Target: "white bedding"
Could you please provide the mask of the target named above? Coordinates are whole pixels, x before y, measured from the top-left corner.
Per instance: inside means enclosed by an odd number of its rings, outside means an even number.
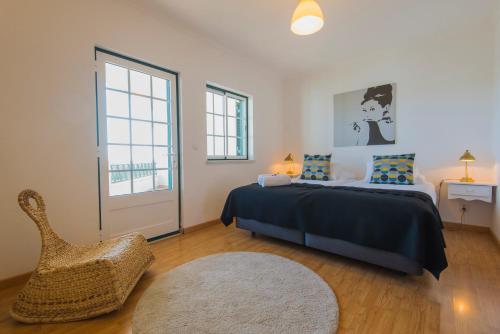
[[[436,193],[434,185],[432,183],[428,182],[412,185],[403,185],[381,184],[374,184],[361,180],[357,181],[349,182],[343,186],[348,186],[364,188],[387,189],[401,190],[416,191],[422,192],[428,194],[432,199],[435,205],[436,203]]]
[[[342,186],[348,183],[351,183],[356,180],[352,179],[348,179],[334,180],[325,181],[315,180],[303,180],[299,178],[294,178],[293,180],[292,178],[292,183],[298,183],[315,184],[327,186]]]
[[[341,180],[320,181],[314,180],[301,180],[300,178],[292,179],[292,183],[297,183],[318,184],[326,186],[344,186],[364,188],[381,189],[391,189],[400,190],[417,191],[425,193],[429,195],[432,199],[435,205],[436,203],[436,193],[435,188],[433,184],[429,182],[424,182],[413,185],[402,185],[380,184],[372,184],[366,181],[362,180],[345,179]]]

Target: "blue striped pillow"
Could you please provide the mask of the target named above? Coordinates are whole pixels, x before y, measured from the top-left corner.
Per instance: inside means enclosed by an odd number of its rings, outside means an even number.
[[[373,170],[370,183],[377,184],[414,185],[414,167],[415,153],[411,154],[393,155],[387,155],[373,156]]]
[[[327,155],[313,155],[305,154],[304,157],[303,170],[300,178],[304,180],[315,180],[328,181],[330,178],[330,166],[331,154]]]

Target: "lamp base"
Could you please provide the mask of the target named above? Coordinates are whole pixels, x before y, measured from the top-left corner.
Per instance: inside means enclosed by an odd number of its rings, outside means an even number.
[[[289,171],[286,172],[286,174],[290,176],[293,175],[294,175],[294,171],[289,170]]]
[[[460,182],[468,183],[472,183],[475,182],[474,179],[468,177],[464,177],[460,179]]]

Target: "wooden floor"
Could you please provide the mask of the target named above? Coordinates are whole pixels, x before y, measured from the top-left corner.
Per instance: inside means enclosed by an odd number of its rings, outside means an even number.
[[[340,333],[500,333],[500,250],[489,234],[469,231],[444,231],[448,245],[447,252],[449,267],[443,274],[441,280],[437,281],[428,274],[418,277],[406,276],[381,268],[262,236],[252,238],[247,232],[217,225],[152,244],[157,260],[141,280],[121,311],[92,320],[63,324],[37,325],[24,325],[16,323],[8,316],[8,308],[22,284],[0,290],[0,333],[64,333],[69,334],[130,333],[134,307],[146,288],[154,281],[155,277],[183,263],[214,253],[232,251],[251,251],[272,253],[298,261],[318,273],[336,293],[340,309]]]

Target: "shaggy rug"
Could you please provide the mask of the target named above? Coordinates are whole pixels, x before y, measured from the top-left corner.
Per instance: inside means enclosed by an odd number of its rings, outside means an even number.
[[[133,334],[188,333],[232,333],[259,334],[270,333],[305,334],[309,333],[322,334],[331,334],[337,331],[339,311],[335,295],[329,287],[317,274],[300,264],[282,257],[264,253],[244,252],[230,252],[208,256],[182,265],[160,276],[146,291],[137,305],[133,320]]]

